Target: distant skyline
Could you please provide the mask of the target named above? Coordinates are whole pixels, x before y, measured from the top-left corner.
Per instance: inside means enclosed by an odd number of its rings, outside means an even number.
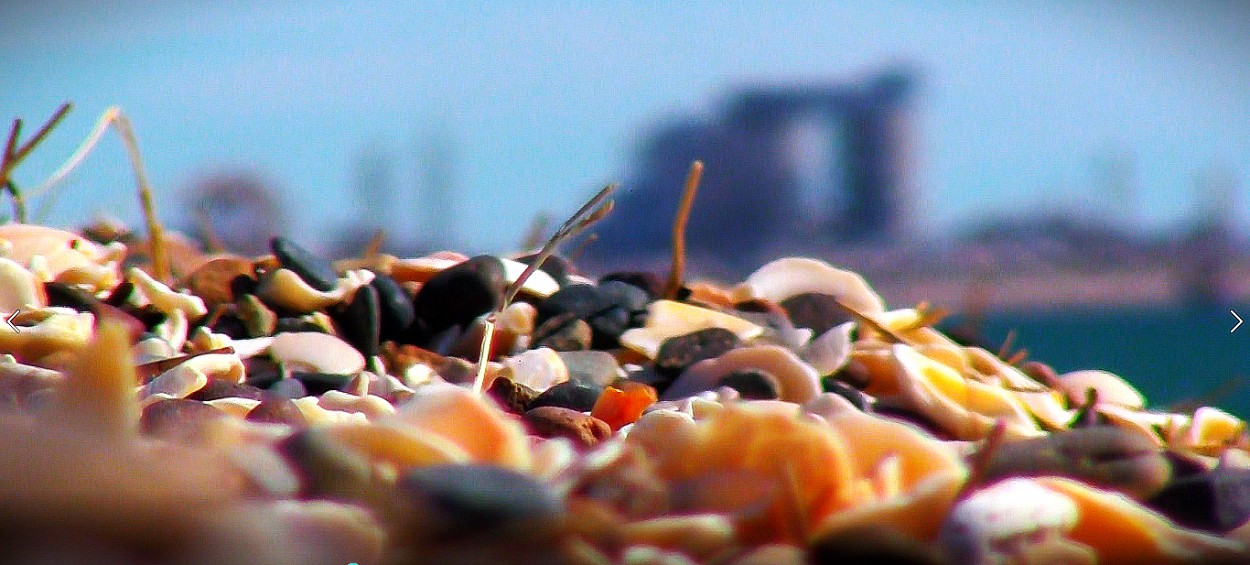
[[[512,251],[536,214],[565,215],[602,184],[626,179],[631,160],[647,132],[673,118],[711,115],[736,85],[850,81],[895,63],[910,64],[921,71],[914,115],[920,219],[926,235],[941,236],[979,218],[1049,208],[1129,221],[1149,231],[1173,228],[1204,210],[1196,191],[1197,178],[1216,169],[1242,188],[1230,215],[1241,230],[1250,224],[1250,4],[1237,2],[1033,3],[751,3],[533,3],[476,1],[455,3],[207,2],[81,2],[54,0],[0,4],[0,76],[6,76],[0,118],[23,117],[31,131],[65,99],[74,100],[77,109],[14,176],[26,188],[43,181],[74,149],[107,106],[120,105],[132,119],[166,224],[191,225],[179,208],[186,188],[213,171],[249,169],[282,190],[292,235],[316,247],[364,213],[396,224],[391,231],[418,230],[430,222],[417,187],[424,144],[439,136],[454,159],[450,171],[458,247],[472,251]],[[97,209],[139,223],[129,165],[118,141],[110,137],[62,188],[50,223],[80,225]],[[356,203],[360,160],[373,152],[393,166],[392,190],[401,197],[389,210],[369,210]]]

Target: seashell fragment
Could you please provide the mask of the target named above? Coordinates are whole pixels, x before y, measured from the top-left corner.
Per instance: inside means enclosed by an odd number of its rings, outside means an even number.
[[[380,397],[369,395],[360,396],[337,390],[331,390],[324,393],[319,397],[318,404],[325,409],[364,414],[371,421],[377,421],[394,414],[395,410],[393,405]]]
[[[1068,497],[1043,487],[1028,479],[1015,478],[1003,481],[982,489],[955,505],[942,527],[939,538],[954,562],[976,564],[1026,562],[1030,550],[1035,546],[1050,544],[1074,544],[1063,537],[1077,524],[1078,512],[1076,504]],[[1076,551],[1086,554],[1085,563],[1095,563],[1093,551],[1087,547],[1078,547]]]
[[[1217,452],[1237,441],[1246,430],[1246,423],[1235,416],[1217,408],[1203,406],[1196,410],[1192,418],[1174,445],[1205,452]]]
[[[1098,370],[1079,370],[1059,376],[1059,385],[1068,396],[1073,405],[1079,407],[1084,405],[1088,388],[1096,389],[1099,402],[1119,405],[1131,409],[1142,409],[1145,405],[1145,400],[1142,394],[1120,377],[1109,372]]]
[[[724,328],[736,334],[740,340],[746,341],[763,334],[763,328],[739,317],[709,309],[669,300],[657,300],[648,305],[648,315],[646,325],[642,328],[632,328],[622,334],[620,340],[622,345],[651,359],[657,356],[660,346],[667,339],[714,327]]]
[[[829,375],[835,373],[844,366],[850,359],[852,349],[851,338],[851,333],[854,328],[854,323],[846,322],[830,329],[801,347],[798,351],[799,357],[813,367],[819,375]]]
[[[0,312],[10,313],[20,309],[30,309],[44,307],[46,300],[40,286],[31,272],[12,260],[0,258]]]
[[[489,400],[475,396],[471,391],[450,384],[431,384],[423,387],[408,401],[398,409],[395,416],[386,420],[426,433],[441,435],[464,450],[476,461],[522,470],[528,468],[530,463],[529,443],[522,424],[499,409]]]
[[[552,349],[543,347],[533,350],[529,350],[505,360],[500,375],[538,392],[544,391],[556,385],[569,380],[569,372],[562,358]]]
[[[773,345],[761,345],[735,349],[727,352],[714,359],[703,360],[691,366],[665,391],[663,398],[669,400],[681,398],[706,390],[714,389],[720,382],[721,378],[737,371],[756,370],[776,378],[775,389],[780,400],[798,403],[809,402],[821,393],[820,374],[787,348]]]
[[[859,274],[850,271],[836,268],[829,264],[815,259],[799,257],[787,257],[772,261],[751,274],[747,279],[731,291],[736,303],[756,298],[763,298],[778,303],[791,296],[803,293],[820,293],[834,296],[848,306],[864,314],[876,314],[885,311],[884,302]]]
[[[292,271],[284,268],[279,268],[262,276],[255,293],[269,304],[295,312],[304,313],[322,310],[330,306],[347,300],[357,289],[370,283],[375,276],[371,271],[363,270],[348,271],[341,277],[335,280],[333,288],[327,291],[321,291],[314,288]]]
[[[342,340],[334,336],[317,332],[285,332],[274,336],[269,348],[271,356],[293,370],[346,375],[358,373],[365,368],[365,360],[361,353]]]
[[[144,298],[160,311],[168,315],[180,312],[184,315],[184,320],[197,320],[207,314],[207,308],[200,297],[175,291],[168,286],[154,279],[143,270],[136,268],[131,268],[127,273],[128,280],[134,284],[136,289],[141,292]]]

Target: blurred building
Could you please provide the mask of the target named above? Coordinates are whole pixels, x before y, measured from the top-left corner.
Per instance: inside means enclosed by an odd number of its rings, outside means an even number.
[[[613,213],[597,230],[600,240],[592,247],[594,255],[617,262],[623,257],[647,257],[665,254],[669,249],[671,227],[684,177],[692,159],[704,160],[705,171],[688,228],[687,245],[691,254],[717,261],[732,269],[758,264],[759,257],[778,247],[879,243],[908,239],[912,230],[911,208],[914,195],[909,162],[910,130],[908,106],[916,79],[908,71],[892,70],[858,83],[811,86],[754,87],[733,94],[719,113],[709,120],[687,119],[668,124],[646,140]]]

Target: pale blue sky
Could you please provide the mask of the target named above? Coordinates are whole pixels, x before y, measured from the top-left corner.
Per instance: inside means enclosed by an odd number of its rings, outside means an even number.
[[[1087,191],[1097,184],[1096,160],[1117,154],[1135,162],[1138,200],[1117,212],[1146,228],[1164,229],[1194,214],[1193,179],[1206,166],[1223,166],[1247,187],[1250,159],[1250,3],[1155,2],[766,3],[482,2],[268,2],[52,2],[0,3],[0,117],[41,121],[65,98],[78,107],[52,138],[14,176],[26,187],[42,181],[73,149],[105,108],[118,103],[132,118],[167,222],[177,225],[179,193],[202,174],[229,165],[245,164],[287,191],[283,200],[298,222],[291,234],[312,244],[369,210],[352,202],[353,165],[367,146],[389,148],[400,187],[416,182],[416,147],[424,130],[453,131],[457,153],[459,244],[468,250],[509,250],[538,211],[566,214],[605,181],[625,179],[631,154],[648,129],[677,114],[711,115],[730,88],[746,82],[850,80],[891,62],[912,62],[924,71],[916,109],[921,215],[930,234],[942,234],[974,218],[1044,205],[1102,214],[1114,203]],[[76,225],[101,208],[133,222],[139,218],[125,156],[116,140],[110,138],[62,190],[51,222]],[[393,213],[414,225],[421,219],[417,198],[405,198]],[[1250,226],[1244,196],[1235,210],[1240,226]]]

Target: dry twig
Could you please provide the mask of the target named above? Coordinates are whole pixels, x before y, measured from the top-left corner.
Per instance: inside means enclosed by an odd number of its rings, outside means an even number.
[[[685,231],[693,203],[702,174],[703,168],[703,163],[696,159],[691,165],[685,184],[682,198],[674,221],[672,233],[673,240],[672,247],[672,259],[669,276],[664,291],[664,296],[669,300],[675,299],[681,287],[685,260]]]

